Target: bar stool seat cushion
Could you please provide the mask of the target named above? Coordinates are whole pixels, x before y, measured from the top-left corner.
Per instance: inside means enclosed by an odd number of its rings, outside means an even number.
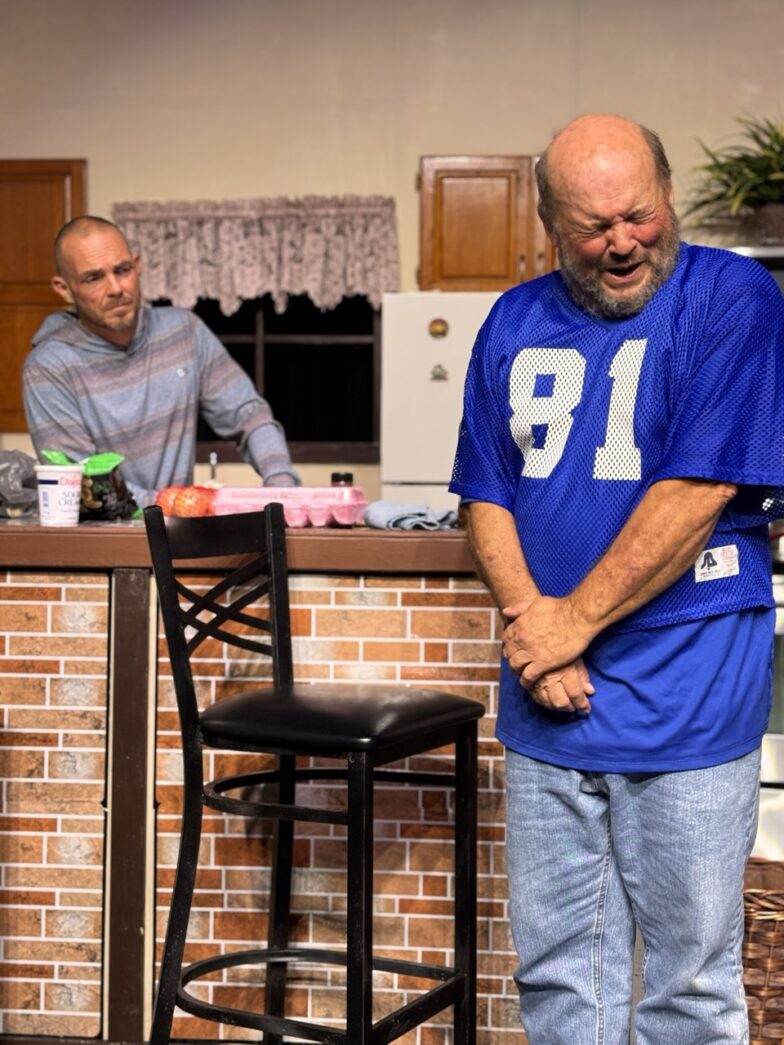
[[[228,743],[234,748],[310,751],[315,754],[377,750],[410,738],[419,728],[424,734],[480,717],[485,709],[477,701],[440,691],[380,684],[318,683],[274,687],[249,691],[225,698],[208,707],[200,716],[203,742],[212,747]]]

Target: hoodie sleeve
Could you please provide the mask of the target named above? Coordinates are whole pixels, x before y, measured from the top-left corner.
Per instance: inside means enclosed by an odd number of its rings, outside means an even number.
[[[244,460],[252,465],[267,486],[298,485],[301,480],[292,465],[283,429],[274,418],[269,404],[257,392],[249,377],[232,358],[220,342],[204,324],[195,320],[195,331],[199,361],[200,387],[200,406],[202,414],[217,435],[234,440],[238,445]]]
[[[23,399],[28,428],[36,453],[40,459],[42,449],[60,450],[73,460],[78,461],[97,452],[95,444],[84,423],[78,400],[73,390],[60,376],[57,369],[39,358],[33,353],[25,363],[23,371]]]

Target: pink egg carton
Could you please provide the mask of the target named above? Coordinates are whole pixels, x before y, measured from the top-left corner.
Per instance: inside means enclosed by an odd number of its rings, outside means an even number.
[[[292,528],[338,526],[351,526],[361,522],[368,503],[361,489],[353,486],[304,487],[221,487],[216,490],[213,505],[214,514],[219,515],[256,511],[275,501],[283,504],[286,525]]]

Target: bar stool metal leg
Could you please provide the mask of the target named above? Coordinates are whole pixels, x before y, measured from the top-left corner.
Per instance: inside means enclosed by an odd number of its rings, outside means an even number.
[[[169,916],[162,957],[158,991],[155,1002],[150,1040],[150,1045],[168,1045],[179,983],[198,864],[198,856],[202,826],[201,773],[201,756],[199,752],[199,765],[190,769],[200,778],[192,784],[187,784],[188,768],[186,763],[182,829]]]
[[[476,1038],[476,960],[477,944],[476,921],[477,888],[477,797],[475,784],[477,768],[477,739],[475,723],[462,727],[460,737],[455,746],[455,905],[454,914],[455,936],[455,969],[463,978],[464,985],[461,1002],[455,1006],[454,1021],[454,1045],[474,1045]]]
[[[278,819],[275,823],[272,852],[268,931],[268,946],[272,949],[285,949],[289,944],[291,890],[293,855],[294,821],[286,819]],[[270,962],[267,967],[265,994],[265,1011],[272,1015],[283,1016],[285,1007],[285,992],[287,973],[287,962]],[[278,802],[282,804],[293,804],[295,797],[295,757],[282,755],[279,759],[280,782],[278,786]],[[282,1039],[280,1035],[269,1033],[262,1038],[266,1045],[280,1045]]]
[[[348,814],[347,895],[347,1004],[346,1017],[347,1039],[352,1045],[370,1045],[372,1038],[372,969],[373,865],[373,775],[368,756],[362,752],[350,754],[348,760]]]

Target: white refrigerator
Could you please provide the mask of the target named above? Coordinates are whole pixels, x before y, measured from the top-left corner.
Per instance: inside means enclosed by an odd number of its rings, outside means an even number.
[[[427,504],[437,511],[457,507],[457,497],[448,492],[461,416],[464,380],[475,336],[499,294],[495,292],[425,292],[384,293],[382,302],[381,433],[380,450],[381,498],[406,504]]]

